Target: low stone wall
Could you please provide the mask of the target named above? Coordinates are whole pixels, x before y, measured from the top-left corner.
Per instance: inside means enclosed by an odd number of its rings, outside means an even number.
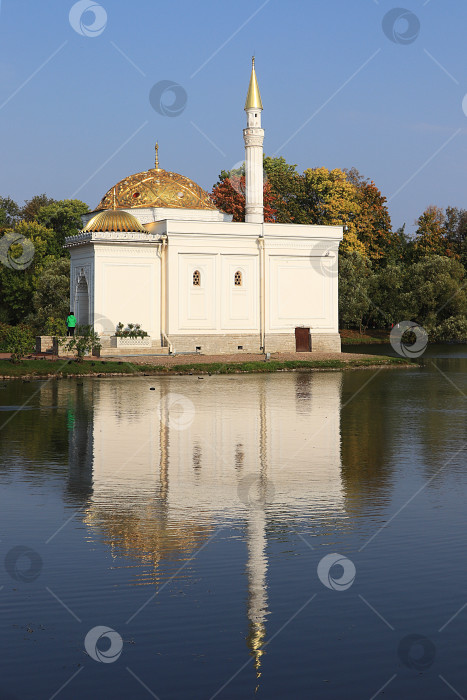
[[[41,353],[48,352],[52,353],[54,348],[54,336],[36,336],[36,353]]]

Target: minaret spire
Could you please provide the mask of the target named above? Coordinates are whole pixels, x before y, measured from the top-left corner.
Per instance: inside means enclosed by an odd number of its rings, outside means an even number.
[[[245,110],[252,108],[262,110],[263,108],[258,84],[255,69],[255,58],[253,55],[252,60],[252,68],[250,82],[247,96],[245,106]]]
[[[250,81],[245,106],[247,117],[247,127],[243,131],[245,147],[245,221],[251,223],[264,223],[263,187],[263,151],[264,131],[261,127],[261,114],[263,107],[255,70],[255,57],[252,57],[252,67]]]

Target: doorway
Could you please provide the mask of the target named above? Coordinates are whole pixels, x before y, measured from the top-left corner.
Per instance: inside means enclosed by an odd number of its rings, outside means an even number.
[[[81,276],[78,281],[76,293],[76,302],[74,311],[78,325],[89,325],[89,296],[87,280],[84,276]]]
[[[296,352],[311,352],[311,344],[310,327],[296,327],[295,332]]]

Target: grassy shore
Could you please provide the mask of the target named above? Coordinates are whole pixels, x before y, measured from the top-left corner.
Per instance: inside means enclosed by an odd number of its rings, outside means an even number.
[[[364,333],[360,334],[357,330],[345,329],[340,331],[342,345],[379,344],[385,344],[389,343],[389,338],[390,332],[386,330],[381,330],[377,329],[373,330],[368,330]]]
[[[120,375],[156,376],[202,374],[269,373],[280,371],[297,371],[351,369],[385,366],[406,366],[414,363],[410,360],[380,356],[369,356],[364,358],[344,360],[334,359],[327,360],[285,361],[272,360],[267,362],[263,361],[237,362],[224,363],[220,362],[201,364],[196,362],[169,366],[100,360],[79,362],[71,360],[59,359],[55,361],[47,360],[25,360],[15,365],[8,360],[0,360],[0,378],[45,378],[53,376],[60,377]]]

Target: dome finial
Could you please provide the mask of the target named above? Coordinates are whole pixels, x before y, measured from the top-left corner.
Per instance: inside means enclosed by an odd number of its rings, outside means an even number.
[[[155,147],[155,154],[156,152],[155,159],[155,169],[159,170],[160,169],[159,164],[158,152],[159,148],[158,142],[156,142]]]

